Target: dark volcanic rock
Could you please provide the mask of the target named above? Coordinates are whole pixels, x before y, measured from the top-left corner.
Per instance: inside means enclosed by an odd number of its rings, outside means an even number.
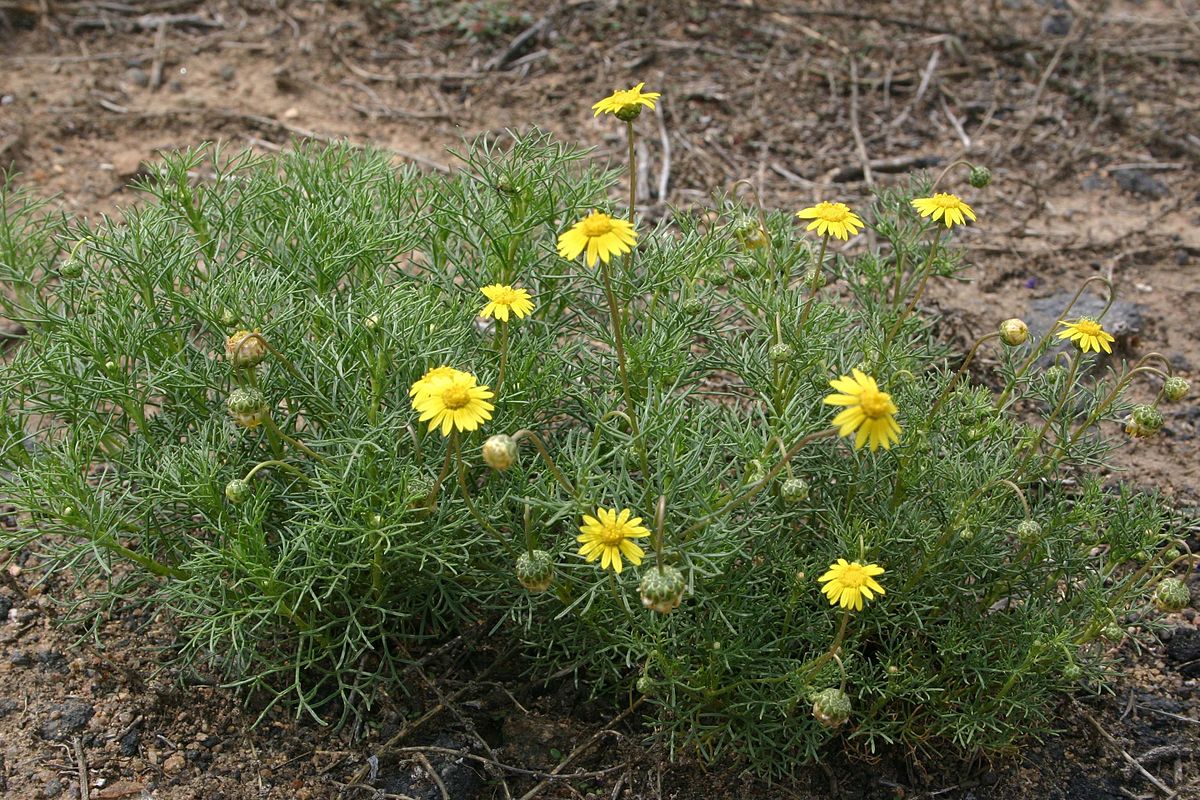
[[[43,720],[39,728],[39,734],[45,739],[56,741],[62,741],[83,729],[94,714],[94,709],[92,705],[81,700],[71,699],[62,704],[51,706],[49,710],[49,716]]]

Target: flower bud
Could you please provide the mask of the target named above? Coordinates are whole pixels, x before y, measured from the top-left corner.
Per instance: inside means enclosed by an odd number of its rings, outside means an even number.
[[[220,317],[222,325],[226,327],[232,327],[237,321],[237,317],[232,310],[227,308],[222,309]]]
[[[378,314],[370,314],[364,320],[364,327],[369,331],[375,331],[379,326],[381,320]]]
[[[804,502],[809,497],[809,486],[803,478],[788,478],[783,483],[780,489],[780,496],[787,503],[791,504]]]
[[[425,473],[413,469],[408,475],[405,485],[405,496],[409,507],[419,505],[425,501],[433,491],[435,484],[434,479]]]
[[[1170,577],[1160,581],[1154,591],[1153,600],[1155,607],[1161,612],[1175,612],[1180,611],[1189,606],[1191,602],[1190,591],[1184,582],[1178,578]]]
[[[552,556],[545,550],[535,550],[524,552],[517,559],[515,571],[519,583],[530,592],[537,593],[543,592],[549,588],[553,580],[555,568]]]
[[[1064,666],[1063,671],[1063,678],[1070,682],[1078,682],[1083,676],[1083,669],[1077,663],[1071,662]]]
[[[1009,346],[1018,346],[1025,343],[1028,339],[1029,331],[1027,326],[1021,319],[1015,318],[1011,318],[1002,322],[999,327],[1000,338],[1003,343]]]
[[[683,310],[688,314],[692,316],[697,316],[703,313],[707,308],[705,303],[700,297],[692,296],[687,299],[683,305]]]
[[[266,398],[259,390],[252,388],[244,389],[240,388],[232,391],[227,399],[226,404],[229,413],[237,425],[246,428],[254,428],[260,425],[269,418],[270,410]]]
[[[266,342],[257,331],[237,330],[226,339],[225,346],[228,359],[233,366],[239,368],[248,368],[256,366],[263,361],[267,353]]]
[[[639,585],[639,593],[644,607],[665,615],[680,606],[686,583],[682,572],[672,566],[665,566],[660,569],[652,566],[643,576]]]
[[[744,472],[744,479],[747,484],[755,484],[760,482],[766,478],[766,471],[761,461],[757,459],[752,459],[747,465]]]
[[[839,689],[833,688],[826,688],[812,695],[812,714],[819,723],[828,728],[839,728],[848,721],[851,715],[853,708],[851,701],[847,694]]]
[[[746,248],[751,250],[761,248],[769,244],[769,239],[759,220],[752,217],[745,217],[739,221],[734,229],[734,233],[739,242]]]
[[[794,349],[791,345],[781,342],[771,346],[769,350],[769,356],[772,363],[779,364],[784,364],[794,359],[795,353]]]
[[[1162,428],[1164,421],[1162,414],[1156,407],[1145,404],[1139,404],[1134,406],[1130,415],[1127,419],[1126,431],[1129,435],[1139,438],[1151,438]]]
[[[723,268],[717,264],[711,264],[703,269],[702,276],[706,281],[718,287],[723,286],[728,282],[728,276]]]
[[[1177,376],[1172,376],[1165,381],[1163,387],[1163,394],[1166,400],[1172,402],[1176,402],[1184,398],[1188,393],[1190,386],[1189,382],[1184,378]]]
[[[1066,371],[1063,367],[1057,364],[1054,364],[1047,368],[1043,374],[1048,383],[1057,383],[1065,377]]]
[[[497,471],[506,471],[517,461],[518,449],[516,442],[507,435],[500,434],[489,437],[482,446],[482,457],[486,464]]]
[[[827,279],[823,270],[819,266],[816,266],[806,271],[803,280],[803,284],[811,290],[816,290],[824,287],[827,283]]]
[[[1114,623],[1111,623],[1103,628],[1100,635],[1106,640],[1113,642],[1118,642],[1123,640],[1125,636],[1125,630],[1120,626]]]
[[[1040,541],[1042,537],[1042,527],[1035,520],[1026,519],[1019,523],[1016,528],[1017,537],[1022,544],[1029,545],[1033,545]]]
[[[975,188],[984,188],[988,186],[992,178],[990,170],[986,167],[977,165],[973,165],[970,171],[968,181],[971,186]]]
[[[58,273],[61,278],[72,279],[80,277],[83,272],[83,263],[74,257],[69,257],[58,266]]]
[[[233,505],[240,505],[248,500],[253,494],[251,485],[248,481],[241,479],[233,479],[226,484],[224,493],[228,501]]]
[[[733,270],[734,277],[740,280],[745,280],[754,276],[757,271],[757,265],[750,261],[734,261]]]
[[[647,675],[643,675],[636,681],[636,688],[639,693],[643,695],[652,696],[657,693],[657,683],[654,679]]]

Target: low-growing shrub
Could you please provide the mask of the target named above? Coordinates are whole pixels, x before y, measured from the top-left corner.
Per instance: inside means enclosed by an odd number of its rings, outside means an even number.
[[[1163,423],[1157,405],[1129,408],[1123,392],[1133,378],[1169,379],[1170,366],[1158,355],[1098,373],[1098,351],[1111,349],[1100,320],[1063,320],[1068,346],[1046,365],[1055,330],[1035,340],[1019,320],[1007,320],[976,346],[999,356],[998,390],[970,383],[966,359],[952,359],[918,304],[929,280],[958,276],[965,264],[953,238],[975,213],[924,175],[882,191],[861,215],[827,202],[793,213],[763,211],[741,191],[651,226],[607,198],[625,173],[588,167],[585,152],[537,132],[467,145],[452,177],[394,168],[385,155],[337,146],[262,158],[210,148],[171,155],[137,187],[143,198],[119,220],[64,220],[9,182],[0,229],[6,313],[28,331],[4,366],[3,496],[20,514],[0,546],[79,581],[83,614],[136,595],[178,623],[182,657],[216,665],[230,681],[325,721],[367,711],[411,659],[482,619],[498,637],[521,641],[538,675],[565,669],[613,699],[639,694],[656,736],[707,757],[736,753],[763,774],[783,775],[835,739],[864,752],[890,745],[992,752],[1052,728],[1056,697],[1103,682],[1130,613],[1187,602],[1163,579],[1189,563],[1156,496],[1103,488],[1092,470],[1124,436],[1110,421],[1128,416],[1129,434],[1152,436]],[[634,109],[655,99],[631,90],[602,105],[636,130]],[[1172,377],[1158,399],[1180,400],[1188,388]],[[987,172],[972,167],[970,181],[982,191]]]

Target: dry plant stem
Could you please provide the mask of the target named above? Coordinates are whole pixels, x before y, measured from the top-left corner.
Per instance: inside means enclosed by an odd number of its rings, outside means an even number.
[[[549,452],[540,436],[534,431],[527,429],[522,429],[511,437],[514,443],[518,444],[523,439],[529,439],[535,446],[544,462],[551,472],[555,479],[564,490],[578,501],[579,497],[575,488],[565,476]]]
[[[880,349],[881,354],[886,355],[889,345],[904,322],[913,311],[922,297],[928,282],[934,261],[941,239],[943,232],[940,228],[936,233],[928,253],[926,261],[921,271],[922,276],[912,297],[900,315],[889,330]]]
[[[803,328],[810,314],[811,310],[816,294],[819,289],[818,283],[823,273],[823,264],[826,252],[830,234],[826,233],[822,238],[821,246],[818,257],[813,267],[813,274],[809,289],[809,294],[807,298],[798,324],[799,328]]]
[[[680,540],[685,541],[692,535],[711,524],[721,517],[754,498],[782,472],[791,460],[802,448],[815,441],[837,435],[837,429],[829,428],[803,437],[794,444],[767,473],[759,482],[753,485],[740,495],[730,500],[724,505],[692,524],[680,534]]]
[[[996,403],[996,408],[1001,408],[1011,392],[1019,383],[1021,379],[1040,356],[1058,327],[1077,302],[1088,285],[1094,282],[1101,282],[1109,289],[1109,297],[1098,318],[1102,319],[1110,308],[1115,299],[1115,291],[1110,281],[1102,276],[1092,276],[1082,283],[1070,302],[1033,348],[1028,358],[1006,386]]]
[[[958,369],[941,393],[928,415],[931,420],[949,395],[960,378],[969,366],[981,345],[985,342],[1000,336],[998,331],[986,335],[977,339]]]
[[[283,432],[269,415],[266,419],[265,424],[269,430],[273,432],[301,452],[313,459],[323,463],[327,461],[325,457],[314,451],[302,442]]]

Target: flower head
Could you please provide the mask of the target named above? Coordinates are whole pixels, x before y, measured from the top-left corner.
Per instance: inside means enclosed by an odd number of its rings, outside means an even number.
[[[874,594],[883,595],[886,591],[874,578],[885,573],[883,568],[875,564],[864,565],[858,562],[848,562],[840,557],[835,564],[830,565],[828,571],[819,577],[818,581],[825,584],[822,589],[832,605],[839,605],[845,609],[862,610],[864,596],[867,601],[874,599]]]
[[[974,222],[977,218],[971,207],[955,195],[946,193],[936,193],[931,197],[913,199],[912,204],[922,217],[931,217],[935,222],[943,221],[947,228],[965,224],[966,218]]]
[[[236,367],[252,367],[262,362],[267,354],[267,346],[264,339],[257,329],[253,331],[239,330],[227,337],[225,344],[226,354],[231,363]]]
[[[843,203],[833,203],[823,201],[814,206],[803,209],[795,214],[799,218],[812,220],[805,230],[816,230],[818,235],[831,235],[842,240],[848,240],[849,236],[856,235],[864,225],[862,219]]]
[[[502,284],[494,284],[482,287],[481,291],[489,300],[480,313],[484,317],[492,317],[508,323],[510,312],[519,319],[528,315],[534,308],[530,295],[526,290]]]
[[[586,260],[589,267],[594,266],[598,257],[607,265],[613,255],[619,255],[629,252],[636,243],[637,234],[629,222],[597,211],[593,212],[560,235],[558,241],[558,252],[560,256],[572,260],[577,257],[586,250]]]
[[[440,427],[443,436],[449,436],[452,430],[473,431],[490,418],[494,406],[486,401],[494,396],[487,386],[478,385],[474,375],[455,370],[453,374],[434,377],[422,388],[414,393],[413,406],[420,413],[419,421],[430,422],[430,430]]]
[[[270,406],[262,392],[254,388],[239,388],[231,391],[226,401],[227,410],[237,425],[244,428],[252,429],[264,423],[270,416]]]
[[[655,92],[642,92],[645,83],[641,82],[631,89],[614,91],[611,95],[599,101],[592,106],[594,116],[598,116],[602,113],[611,113],[624,121],[631,121],[639,115],[643,106],[654,110],[655,102],[661,97],[661,93]]]
[[[901,429],[894,417],[898,411],[889,394],[880,391],[875,380],[857,369],[852,369],[853,377],[843,376],[831,381],[830,386],[839,392],[823,398],[825,404],[846,407],[832,419],[832,424],[837,427],[839,436],[847,436],[857,431],[854,445],[857,449],[868,443],[872,452],[881,446],[886,449],[899,440]]]
[[[1112,354],[1110,343],[1115,341],[1114,337],[1103,330],[1101,323],[1090,318],[1084,317],[1072,322],[1060,322],[1066,329],[1058,333],[1058,339],[1068,339],[1076,343],[1083,353],[1094,351],[1098,353],[1102,350],[1106,353]]]
[[[445,365],[428,369],[411,387],[410,391],[413,407],[416,408],[418,398],[429,391],[437,380],[463,374],[469,374]]]
[[[632,517],[631,509],[610,509],[598,508],[595,516],[584,515],[577,541],[581,543],[579,554],[589,562],[601,559],[601,569],[611,568],[619,575],[623,570],[622,554],[635,566],[641,564],[645,554],[644,550],[631,540],[649,536],[651,532],[643,526],[641,517]]]
[[[1018,318],[1011,318],[1003,321],[999,327],[999,336],[1003,343],[1013,347],[1021,345],[1027,341],[1029,333],[1028,327],[1024,321]]]

